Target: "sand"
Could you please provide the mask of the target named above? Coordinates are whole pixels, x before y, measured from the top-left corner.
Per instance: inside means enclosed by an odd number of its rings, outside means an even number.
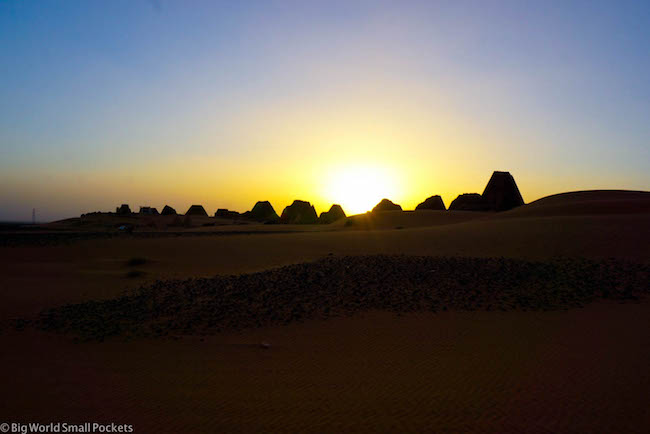
[[[580,307],[599,299],[635,301],[650,295],[650,266],[618,261],[592,261],[569,259],[556,259],[550,262],[533,262],[502,258],[478,258],[393,255],[331,257],[313,262],[291,265],[256,273],[238,275],[156,281],[119,297],[57,307],[43,311],[36,319],[25,318],[15,321],[19,327],[36,327],[42,330],[68,333],[82,339],[102,341],[114,337],[139,337],[216,334],[225,331],[289,324],[310,319],[349,316],[372,310],[378,310],[397,313],[488,310],[556,310]],[[144,261],[134,259],[127,264],[133,266]]]
[[[133,423],[139,432],[383,431],[488,432],[647,432],[650,420],[647,408],[650,316],[650,304],[621,304],[603,303],[564,312],[483,312],[394,315],[375,311],[360,316],[319,321],[198,338],[74,344],[64,337],[32,332],[3,334],[3,356],[4,388],[13,392],[3,395],[1,409],[4,420],[95,420]],[[268,342],[271,348],[263,349],[259,343]]]
[[[650,388],[650,302],[643,296],[635,301],[595,301],[577,309],[542,311],[462,311],[397,313],[373,310],[347,316],[212,333],[206,336],[179,334],[173,338],[128,338],[119,336],[106,340],[75,343],[72,335],[28,329],[20,332],[4,327],[0,339],[3,394],[0,400],[0,421],[93,421],[133,423],[137,432],[390,431],[491,432],[647,432],[650,426],[647,398]],[[37,316],[42,310],[72,303],[110,299],[157,280],[258,272],[282,266],[347,255],[399,254],[444,257],[508,258],[527,261],[546,261],[560,257],[650,263],[650,214],[645,207],[648,193],[623,194],[602,191],[589,198],[590,205],[573,205],[584,194],[553,198],[547,209],[539,203],[508,212],[439,224],[445,217],[432,212],[430,225],[419,212],[375,218],[374,227],[339,224],[289,228],[273,225],[250,225],[269,233],[255,233],[103,238],[86,238],[41,246],[25,243],[0,248],[0,321]],[[190,231],[241,231],[204,226]],[[132,258],[145,258],[143,264],[126,265]]]

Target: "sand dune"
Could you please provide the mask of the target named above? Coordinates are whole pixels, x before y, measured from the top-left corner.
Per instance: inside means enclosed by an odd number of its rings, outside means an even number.
[[[593,190],[564,193],[543,198],[521,207],[499,214],[499,217],[559,216],[582,215],[640,214],[650,214],[650,192],[625,191],[621,190]]]
[[[398,229],[433,226],[455,224],[486,217],[493,213],[461,211],[416,210],[418,211],[387,211],[372,213],[368,213],[352,216],[345,221],[334,223],[339,226],[344,225],[346,229],[355,230],[367,230]]]

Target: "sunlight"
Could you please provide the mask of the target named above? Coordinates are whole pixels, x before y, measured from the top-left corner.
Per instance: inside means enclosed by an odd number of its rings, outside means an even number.
[[[390,198],[395,196],[397,192],[397,185],[395,177],[387,170],[379,167],[357,166],[352,165],[333,170],[326,188],[326,197],[332,203],[337,203],[342,206],[347,215],[363,213],[370,210],[383,198]]]

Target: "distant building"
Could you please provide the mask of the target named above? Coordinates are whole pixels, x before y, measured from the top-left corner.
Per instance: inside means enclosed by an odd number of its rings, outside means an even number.
[[[145,207],[141,206],[140,209],[139,213],[145,215],[159,215],[159,213],[155,207]]]
[[[238,212],[220,208],[215,213],[215,217],[222,218],[224,218],[235,219],[240,217],[240,214]]]
[[[509,172],[495,171],[489,181],[482,195],[483,198],[493,211],[506,211],[524,205],[524,202],[514,178]]]
[[[120,214],[122,215],[127,214],[131,214],[132,212],[128,204],[122,204],[121,206],[116,208],[116,214]]]
[[[175,209],[168,205],[165,205],[163,209],[161,214],[164,215],[177,215],[177,213]]]
[[[295,200],[292,204],[288,206],[284,209],[280,218],[280,223],[295,224],[310,224],[318,222],[318,216],[314,207],[307,201]]]
[[[384,198],[372,209],[372,212],[396,211],[402,211],[402,207],[398,204],[393,203],[393,202],[388,199]]]
[[[341,206],[337,204],[333,204],[329,211],[321,213],[319,219],[319,223],[328,224],[341,219],[346,218],[346,215]]]
[[[207,213],[202,205],[192,205],[188,210],[185,215],[194,216],[203,216],[208,217]]]

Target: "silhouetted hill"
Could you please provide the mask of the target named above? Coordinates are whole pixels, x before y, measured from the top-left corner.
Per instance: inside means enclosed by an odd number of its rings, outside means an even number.
[[[619,190],[591,190],[562,193],[545,197],[518,208],[506,212],[504,216],[513,217],[589,215],[627,214],[650,213],[650,192]]]
[[[441,210],[429,210],[401,211],[397,211],[369,212],[362,214],[350,216],[345,220],[345,227],[352,230],[372,230],[403,229],[418,228],[432,226],[441,226],[466,222],[491,216],[495,213],[487,212],[477,212],[461,211],[449,212]]]

